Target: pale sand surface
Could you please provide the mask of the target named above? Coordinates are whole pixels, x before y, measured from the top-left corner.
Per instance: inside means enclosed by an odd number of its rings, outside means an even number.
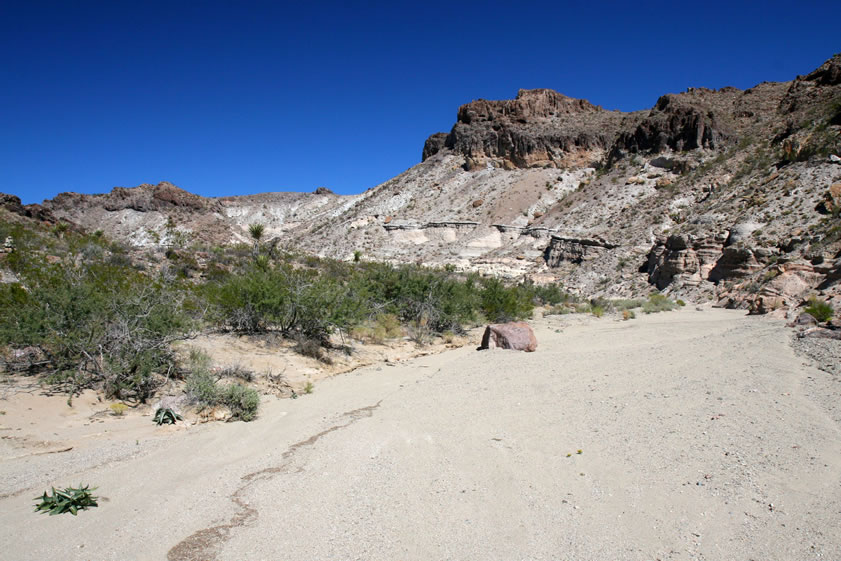
[[[624,321],[563,316],[534,321],[540,347],[532,354],[498,350],[479,352],[467,347],[390,366],[374,365],[320,382],[315,393],[296,400],[266,398],[258,421],[164,429],[131,419],[98,437],[59,434],[61,442],[79,442],[75,450],[19,458],[10,450],[0,462],[0,479],[17,481],[0,502],[0,559],[127,560],[355,560],[562,560],[841,560],[841,381],[795,357],[782,322],[731,311],[687,309]],[[34,515],[31,499],[48,484],[67,485],[82,482],[94,484],[107,501],[77,517]]]

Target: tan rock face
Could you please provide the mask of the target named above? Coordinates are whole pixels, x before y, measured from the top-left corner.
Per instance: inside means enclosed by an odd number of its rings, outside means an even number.
[[[537,347],[537,341],[533,331],[527,323],[523,322],[511,322],[503,324],[492,324],[487,326],[483,335],[480,350],[498,348],[524,351],[529,352],[535,351]]]

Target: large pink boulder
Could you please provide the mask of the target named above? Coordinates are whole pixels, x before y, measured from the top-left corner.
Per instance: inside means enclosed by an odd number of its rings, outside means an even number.
[[[536,350],[537,346],[537,341],[533,331],[529,325],[524,322],[511,322],[503,324],[491,324],[486,327],[479,350],[497,348],[517,350],[528,352],[532,352]]]

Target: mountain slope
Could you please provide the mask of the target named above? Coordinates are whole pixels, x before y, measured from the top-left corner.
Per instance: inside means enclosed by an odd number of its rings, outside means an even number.
[[[630,295],[657,288],[690,298],[712,298],[732,306],[750,306],[759,311],[795,305],[813,290],[839,297],[841,230],[838,217],[841,204],[841,56],[837,55],[814,71],[789,82],[763,83],[747,90],[693,88],[681,94],[664,94],[650,110],[627,113],[606,110],[549,90],[521,90],[515,100],[477,100],[461,107],[451,132],[431,135],[424,145],[421,163],[389,181],[358,195],[276,193],[211,199],[191,195],[170,184],[148,185],[92,196],[64,194],[45,202],[42,210],[90,229],[100,229],[140,247],[176,243],[216,244],[247,241],[247,224],[263,222],[268,238],[283,246],[346,260],[356,252],[369,259],[444,265],[508,277],[563,281],[569,288],[589,294]]]

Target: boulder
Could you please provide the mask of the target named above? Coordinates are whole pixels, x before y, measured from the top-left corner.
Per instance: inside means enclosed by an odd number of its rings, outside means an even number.
[[[527,323],[523,322],[508,322],[510,323],[488,325],[485,330],[479,350],[498,348],[506,349],[519,350],[527,352],[532,352],[536,350],[537,346],[537,341],[533,331]]]

